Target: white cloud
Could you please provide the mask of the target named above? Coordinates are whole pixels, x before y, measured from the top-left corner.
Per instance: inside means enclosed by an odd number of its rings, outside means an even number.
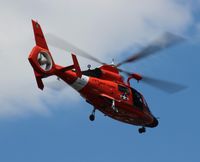
[[[1,12],[0,17],[1,21],[0,34],[0,70],[1,74],[0,87],[0,116],[4,117],[9,116],[22,116],[33,113],[42,114],[48,114],[50,111],[48,107],[43,104],[44,101],[54,105],[57,102],[62,102],[64,98],[69,98],[69,104],[72,100],[77,98],[77,94],[73,93],[71,98],[72,90],[62,92],[56,96],[49,92],[41,92],[37,89],[31,67],[28,62],[27,57],[34,43],[30,19],[37,19],[41,24],[45,32],[52,32],[62,37],[100,58],[110,62],[112,57],[116,57],[124,50],[137,43],[142,44],[163,31],[169,31],[181,33],[188,29],[193,20],[191,10],[187,4],[183,4],[170,0],[153,0],[149,1],[145,0],[103,0],[99,1],[87,0],[49,1],[45,0],[31,1],[20,0],[16,2],[8,1],[1,2],[0,8]],[[56,61],[65,65],[71,61],[63,54],[53,53]],[[86,63],[86,60],[81,59],[81,63]],[[53,49],[52,52],[61,52]],[[48,101],[54,99],[55,102]]]

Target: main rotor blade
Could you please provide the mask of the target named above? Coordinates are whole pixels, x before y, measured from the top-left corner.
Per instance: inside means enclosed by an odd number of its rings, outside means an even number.
[[[121,72],[127,75],[127,76],[131,76],[133,74],[123,69],[117,68],[119,72]]]
[[[153,87],[161,90],[171,94],[181,91],[187,88],[186,86],[176,83],[175,83],[168,81],[157,79],[145,76],[142,76],[142,81],[147,84]]]
[[[145,76],[142,75],[142,79],[141,82],[145,83],[153,87],[166,92],[171,94],[174,93],[178,92],[187,88],[186,86],[176,83],[175,83],[168,81],[157,79],[151,77]],[[124,73],[128,76],[130,76],[133,74],[129,72],[122,69],[120,69],[118,68],[119,71]]]
[[[128,58],[121,62],[117,64],[117,67],[121,66],[123,64],[132,62],[137,61],[144,58],[154,54],[166,48],[170,47],[179,43],[185,40],[183,37],[167,32],[166,32],[158,39],[154,41],[149,45],[143,49],[139,52],[135,54],[134,54]]]
[[[45,35],[49,44],[52,46],[57,48],[60,49],[67,51],[69,51],[75,53],[75,54],[86,58],[94,61],[101,64],[106,64],[102,62],[98,59],[84,51],[71,44],[65,40],[61,38],[59,38],[59,37],[49,33]]]

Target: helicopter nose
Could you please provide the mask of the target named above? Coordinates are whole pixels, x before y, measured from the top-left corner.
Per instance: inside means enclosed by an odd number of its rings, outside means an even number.
[[[153,127],[157,127],[159,123],[157,119],[157,118],[154,117],[153,122],[151,125]]]
[[[159,123],[157,119],[158,118],[153,117],[153,122],[145,126],[152,128],[157,127]]]

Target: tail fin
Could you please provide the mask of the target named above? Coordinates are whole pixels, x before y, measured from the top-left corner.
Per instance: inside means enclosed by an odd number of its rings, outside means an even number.
[[[48,50],[49,51],[46,41],[41,28],[39,24],[40,23],[35,22],[37,21],[32,20],[33,29],[35,38],[35,42],[37,46],[42,47],[44,49]]]
[[[77,77],[81,78],[82,74],[78,61],[75,55],[75,54],[72,53],[72,57],[74,65],[74,67]]]

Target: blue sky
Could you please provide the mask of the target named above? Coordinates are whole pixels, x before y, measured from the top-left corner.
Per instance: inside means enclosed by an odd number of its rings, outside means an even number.
[[[190,3],[186,1],[175,1],[155,0],[150,3],[143,1],[143,5],[137,0],[133,2],[125,1],[121,2],[112,0],[99,2],[85,1],[69,1],[47,2],[43,0],[29,3],[22,0],[16,5],[9,1],[1,3],[1,19],[8,22],[3,24],[0,37],[1,76],[0,115],[0,161],[7,162],[52,162],[57,161],[61,162],[68,161],[72,162],[133,161],[145,162],[150,161],[158,162],[179,161],[183,162],[194,161],[200,161],[199,153],[200,141],[199,116],[200,112],[199,105],[199,86],[200,78],[199,74],[200,28],[199,1]],[[167,30],[181,35],[187,38],[187,41],[175,47],[163,51],[156,55],[123,67],[132,71],[159,78],[180,83],[189,87],[185,90],[172,95],[167,94],[141,83],[132,82],[132,86],[136,88],[143,93],[154,115],[159,117],[160,125],[154,129],[148,129],[145,134],[138,134],[137,127],[114,121],[97,111],[95,122],[90,122],[88,117],[92,110],[91,106],[84,101],[78,94],[68,87],[60,92],[47,89],[43,92],[37,89],[31,68],[27,60],[28,55],[34,44],[31,22],[32,18],[39,21],[45,32],[51,32],[63,37],[105,61],[110,62],[112,58],[119,60],[133,52],[128,50],[131,46],[134,52],[146,44],[160,33]],[[65,53],[51,48],[55,61],[63,64],[69,64],[71,60]],[[79,58],[83,69],[88,65],[88,60]],[[92,66],[98,65],[92,62]]]

